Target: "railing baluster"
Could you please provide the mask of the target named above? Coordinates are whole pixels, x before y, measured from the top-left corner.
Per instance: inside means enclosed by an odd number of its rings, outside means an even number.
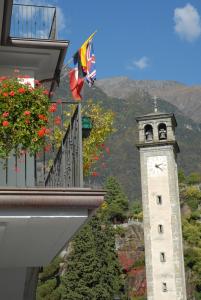
[[[82,156],[82,141],[79,139],[82,139],[81,132],[81,108],[78,104],[71,119],[65,135],[62,142],[61,146],[58,151],[56,157],[52,166],[46,179],[45,185],[49,186],[54,182],[54,186],[61,187],[80,187],[83,185]]]
[[[20,4],[13,4],[12,18],[11,23],[11,37],[35,38],[44,39],[55,39],[56,33],[56,8],[48,6],[40,6]]]

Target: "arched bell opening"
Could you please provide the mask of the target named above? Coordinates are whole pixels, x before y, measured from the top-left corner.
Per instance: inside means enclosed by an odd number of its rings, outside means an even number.
[[[146,142],[150,142],[153,141],[153,127],[149,124],[147,124],[144,128],[144,132],[145,140]]]
[[[158,134],[159,140],[166,140],[167,138],[167,127],[165,123],[160,123],[158,126]]]

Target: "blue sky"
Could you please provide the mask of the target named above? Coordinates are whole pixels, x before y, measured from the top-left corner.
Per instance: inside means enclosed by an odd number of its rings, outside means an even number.
[[[179,0],[99,0],[88,2],[81,0],[74,1],[64,0],[21,0],[20,3],[51,4],[57,6],[60,19],[59,24],[60,29],[59,34],[59,38],[70,40],[70,46],[67,55],[67,61],[72,56],[85,40],[93,31],[99,30],[94,38],[94,47],[97,64],[97,79],[118,76],[126,76],[132,79],[174,80],[191,85],[201,84],[201,0],[184,1]]]

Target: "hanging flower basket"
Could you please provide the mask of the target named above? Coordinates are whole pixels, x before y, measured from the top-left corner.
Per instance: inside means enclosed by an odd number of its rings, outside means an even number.
[[[48,125],[49,116],[51,108],[47,90],[44,90],[39,84],[36,88],[32,88],[31,85],[20,83],[19,79],[15,78],[0,77],[0,158],[7,158],[12,150],[19,153],[23,150],[27,150],[30,154],[34,154],[42,149],[45,145],[45,137],[51,133]]]

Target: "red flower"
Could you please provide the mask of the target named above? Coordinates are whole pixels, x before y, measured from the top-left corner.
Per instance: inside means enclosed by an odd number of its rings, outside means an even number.
[[[62,104],[62,99],[58,99],[57,102],[58,104]]]
[[[47,122],[48,120],[46,116],[42,114],[39,114],[38,117],[39,119]]]
[[[52,106],[49,107],[49,112],[55,112],[57,109],[57,105],[54,103],[50,105]]]
[[[94,177],[95,177],[99,176],[98,172],[94,171],[92,173],[93,178]]]
[[[18,89],[18,91],[20,94],[24,94],[26,90],[22,87]]]
[[[5,127],[9,126],[9,122],[6,120],[2,122],[2,125]]]
[[[9,116],[9,112],[5,112],[1,115],[5,118]]]
[[[61,123],[61,117],[60,116],[56,116],[54,120],[54,124],[56,125],[60,125]]]
[[[1,76],[0,78],[0,82],[5,80],[9,77],[3,76]]]
[[[39,137],[44,137],[42,136],[46,135],[50,134],[50,129],[46,128],[47,127],[43,127],[37,132],[39,133],[37,133]]]
[[[50,129],[45,128],[45,133],[46,135],[50,134]]]
[[[26,116],[30,116],[31,112],[29,111],[25,111],[24,114]]]
[[[49,91],[48,90],[44,90],[43,93],[45,95],[49,95]]]
[[[6,88],[7,88],[7,84],[3,84],[3,87]]]
[[[93,159],[97,161],[99,160],[99,157],[98,156],[94,156]]]
[[[13,97],[15,94],[15,93],[16,92],[12,91],[8,94]]]
[[[4,92],[3,95],[4,97],[8,97],[8,93],[6,92]]]
[[[108,147],[106,147],[105,150],[107,153],[108,154],[110,154],[110,148]]]
[[[34,80],[35,85],[40,85],[40,81],[38,80]]]
[[[19,173],[21,172],[21,169],[18,167],[16,166],[13,168],[14,172]]]
[[[51,145],[49,144],[45,146],[44,149],[45,152],[49,152],[51,149]]]
[[[43,137],[45,134],[45,132],[46,128],[42,128],[37,132],[39,133],[37,133],[39,137]]]

